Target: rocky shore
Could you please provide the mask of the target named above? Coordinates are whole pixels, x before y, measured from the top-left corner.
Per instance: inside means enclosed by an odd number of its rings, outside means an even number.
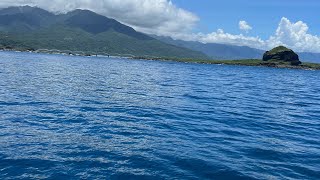
[[[299,59],[299,57],[294,51],[283,46],[280,46],[268,51],[267,50],[262,59],[256,59],[234,60],[201,60],[191,59],[169,58],[161,58],[139,57],[133,57],[133,59],[157,60],[168,61],[174,61],[188,63],[214,64],[234,65],[247,66],[259,66],[263,67],[282,68],[298,69],[311,70],[320,70],[320,64],[313,63],[309,63],[301,62]]]

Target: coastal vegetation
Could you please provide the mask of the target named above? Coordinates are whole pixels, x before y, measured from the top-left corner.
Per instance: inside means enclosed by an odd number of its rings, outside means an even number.
[[[259,66],[279,68],[305,69],[307,69],[320,70],[320,64],[314,63],[303,63],[299,60],[299,56],[293,51],[283,46],[279,46],[265,53],[262,59],[254,59],[232,60],[205,60],[201,59],[183,58],[173,58],[169,59],[163,58],[158,58],[134,57],[134,59],[139,59],[162,60],[168,60],[187,63],[213,64],[235,65],[248,66]]]
[[[299,57],[294,51],[283,46],[278,46],[280,47],[273,48],[272,50],[265,52],[264,56],[260,59],[254,59],[232,60],[208,60],[187,58],[173,58],[169,59],[163,58],[151,58],[152,59],[150,60],[168,60],[187,63],[213,64],[235,65],[246,66],[261,66],[265,67],[284,68],[299,69],[320,70],[320,64],[314,63],[310,63],[300,62]],[[143,57],[134,57],[134,59],[149,59],[151,59],[149,58]]]
[[[233,65],[246,66],[258,66],[265,67],[282,68],[299,69],[316,70],[320,70],[320,64],[314,63],[309,63],[303,62],[302,64],[294,66],[287,62],[279,61],[273,61],[267,62],[260,59],[253,59],[233,60],[205,60],[201,59],[181,58],[173,58],[169,59],[163,58],[153,58],[137,57],[133,57],[133,59],[155,60],[170,61],[180,62],[187,63],[209,64]]]

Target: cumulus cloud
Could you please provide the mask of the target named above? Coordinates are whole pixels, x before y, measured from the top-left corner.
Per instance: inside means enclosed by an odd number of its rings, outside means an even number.
[[[36,6],[54,12],[67,12],[76,9],[88,9],[108,17],[113,18],[125,24],[129,25],[139,31],[160,35],[169,35],[177,33],[187,32],[193,29],[195,25],[200,19],[193,13],[177,7],[169,0],[66,0],[14,0],[16,1],[8,0],[0,0],[0,7],[27,5]]]
[[[246,36],[242,34],[236,35],[224,32],[224,30],[220,29],[219,29],[215,32],[214,32],[207,34],[200,33],[196,34],[193,35],[193,39],[200,42],[207,43],[213,43],[228,44],[241,46],[245,46],[254,47],[252,46],[253,44],[255,48],[263,49],[265,44],[265,42],[261,39],[258,37],[254,37]]]
[[[247,34],[251,29],[252,31],[252,27],[245,21],[241,20],[240,22],[239,20],[239,29],[245,31]]]
[[[235,45],[244,46],[248,46],[250,47],[264,50],[268,50],[277,46],[283,45],[296,51],[301,52],[313,52],[320,53],[320,37],[308,33],[309,28],[307,24],[301,21],[295,22],[291,22],[288,18],[283,17],[280,21],[279,25],[274,34],[267,39],[264,40],[258,37],[249,36],[241,34],[232,34],[224,32],[221,28],[214,32],[207,34],[200,33],[194,34],[175,34],[173,38],[188,40],[193,41],[197,41],[205,43],[218,43]]]
[[[277,29],[275,35],[271,36],[266,42],[267,45],[272,47],[280,45],[283,45],[302,52],[319,52],[320,54],[320,37],[308,33],[309,28],[307,24],[301,21],[299,21],[295,23],[292,22],[288,19],[284,17],[281,20]]]

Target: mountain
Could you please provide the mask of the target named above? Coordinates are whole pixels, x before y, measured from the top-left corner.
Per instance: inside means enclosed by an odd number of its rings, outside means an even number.
[[[41,27],[43,27],[47,26],[53,22],[55,15],[44,10],[39,8],[34,8],[29,6],[25,6],[23,7],[11,7],[0,10],[0,29],[1,31],[10,32],[26,32],[38,29]]]
[[[111,55],[164,57],[191,58],[195,58],[204,59],[209,58],[203,53],[189,50],[189,49],[165,43],[147,35],[136,31],[132,28],[121,23],[113,19],[100,15],[88,10],[77,10],[64,14],[57,15],[36,7],[25,6],[21,7],[11,7],[0,10],[0,48],[26,50],[24,49],[37,50],[43,49],[79,52],[83,54],[106,54]]]
[[[199,42],[189,41],[175,40],[169,37],[157,36],[152,36],[155,38],[166,43],[186,48],[193,50],[202,52],[208,56],[213,59],[222,60],[229,60],[252,59],[262,59],[263,55],[265,51],[248,47],[246,46],[239,46],[223,44],[211,43],[204,44]],[[320,63],[320,53],[312,53],[300,52],[296,53],[299,55],[301,61],[308,62]]]
[[[79,28],[89,33],[93,34],[97,34],[105,32],[111,30],[133,37],[144,40],[151,40],[152,38],[144,34],[137,32],[132,28],[124,25],[113,19],[111,19],[87,10],[76,10],[71,12],[70,12],[63,16],[61,17],[67,17],[64,21],[65,24],[72,27]]]
[[[320,63],[320,53],[311,53],[305,52],[302,52],[298,53],[298,54],[300,58],[300,60],[301,60],[305,62]]]
[[[208,56],[214,59],[223,60],[227,60],[248,59],[259,59],[263,56],[264,51],[244,46],[238,46],[222,44],[212,43],[208,43],[206,44],[198,42],[190,41],[175,40],[169,37],[157,36],[153,36],[153,37],[166,43],[198,51],[205,53]]]

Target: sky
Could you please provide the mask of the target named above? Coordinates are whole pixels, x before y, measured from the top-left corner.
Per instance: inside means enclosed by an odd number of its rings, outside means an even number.
[[[76,9],[88,9],[108,17],[113,18],[142,32],[149,34],[153,34],[173,37],[171,38],[208,43],[220,43],[251,47],[266,50],[279,45],[284,45],[297,51],[304,52],[316,52],[320,53],[320,0],[67,0],[1,0],[0,7],[27,5],[36,6],[57,13],[64,13]]]
[[[320,0],[200,0],[201,3],[195,0],[172,0],[179,7],[195,13],[201,20],[200,22],[200,31],[207,33],[214,31],[217,29],[223,29],[234,34],[242,32],[237,27],[239,21],[244,20],[248,22],[255,29],[249,33],[252,35],[258,35],[263,38],[267,38],[274,33],[274,32],[283,16],[295,22],[300,21],[307,23],[310,27],[310,32],[320,34],[320,28],[316,28],[320,25]]]

